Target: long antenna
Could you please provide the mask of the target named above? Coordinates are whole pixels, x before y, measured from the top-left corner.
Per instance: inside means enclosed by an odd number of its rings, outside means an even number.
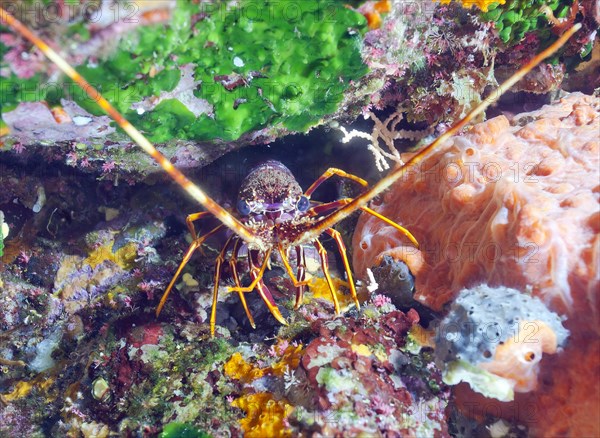
[[[183,173],[173,166],[169,160],[156,149],[146,137],[122,116],[110,103],[65,60],[35,34],[2,7],[0,7],[0,20],[4,22],[15,31],[27,39],[33,44],[62,71],[82,88],[132,139],[138,145],[146,152],[184,189],[198,202],[209,211],[227,227],[249,243],[256,243],[258,239],[254,233],[218,204],[187,178]]]
[[[569,38],[581,28],[581,24],[579,23],[573,26],[551,45],[533,58],[500,86],[482,102],[450,129],[440,136],[414,156],[403,166],[393,170],[387,175],[376,183],[370,189],[356,197],[353,201],[320,221],[314,227],[310,227],[303,236],[303,240],[312,241],[325,231],[360,208],[365,206],[371,199],[380,194],[405,175],[407,171],[414,167],[423,161],[425,157],[441,143],[447,140],[465,126],[477,116],[482,113],[503,94],[541,62],[555,53],[567,42]]]

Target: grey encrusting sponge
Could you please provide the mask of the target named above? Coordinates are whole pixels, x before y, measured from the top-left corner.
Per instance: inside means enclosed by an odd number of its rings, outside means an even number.
[[[484,284],[471,288],[462,290],[451,306],[447,315],[436,327],[435,349],[436,363],[444,371],[449,384],[467,380],[475,390],[500,399],[512,399],[514,387],[519,391],[519,385],[494,370],[511,367],[510,360],[514,360],[515,369],[537,367],[541,357],[543,340],[539,337],[551,330],[556,338],[556,347],[563,347],[570,332],[563,327],[561,317],[548,309],[540,299],[507,287],[491,287]],[[498,346],[507,344],[524,354],[515,355],[513,359],[505,354],[500,358],[496,354]],[[503,388],[497,392],[499,382]],[[531,357],[522,357],[528,353]]]

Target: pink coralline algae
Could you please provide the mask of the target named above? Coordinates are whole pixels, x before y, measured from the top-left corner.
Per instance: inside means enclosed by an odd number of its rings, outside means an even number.
[[[374,310],[373,318],[322,320],[315,321],[311,328],[320,335],[307,345],[302,358],[302,367],[306,374],[306,383],[295,387],[288,393],[288,398],[299,403],[289,422],[302,431],[311,424],[323,436],[421,436],[442,437],[449,436],[446,423],[445,409],[449,394],[442,382],[440,372],[433,366],[433,356],[431,350],[425,349],[418,354],[411,354],[406,348],[409,330],[419,322],[419,315],[412,309],[406,313],[393,309],[385,314]],[[299,394],[303,387],[309,396],[301,404]]]
[[[10,69],[7,67],[0,71],[0,77],[9,77],[11,71],[20,78],[31,78],[38,72],[43,71],[48,68],[44,63],[44,55],[40,52],[32,52],[27,50],[23,44],[19,44],[16,38],[12,34],[2,33],[0,36],[0,43],[13,48],[8,51],[2,56],[7,65],[10,65]]]
[[[598,383],[593,376],[598,367],[600,227],[599,195],[600,98],[574,93],[535,112],[521,114],[511,120],[500,116],[472,127],[466,134],[456,137],[427,158],[418,169],[412,170],[389,190],[374,209],[411,230],[422,246],[418,251],[390,227],[371,217],[361,216],[354,237],[354,267],[359,274],[379,263],[386,253],[406,262],[416,277],[416,299],[437,311],[455,298],[460,289],[486,283],[491,286],[508,286],[538,296],[552,311],[570,317],[564,324],[573,334],[565,352],[546,369],[545,385],[537,393],[527,394],[526,402],[546,411],[547,422],[535,422],[538,431],[579,435],[599,430],[591,424],[591,409],[598,408]],[[568,414],[565,406],[581,406]]]

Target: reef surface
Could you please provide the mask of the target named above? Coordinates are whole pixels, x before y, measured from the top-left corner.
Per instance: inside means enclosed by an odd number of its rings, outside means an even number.
[[[592,1],[554,1],[545,11],[516,2],[356,2],[276,1],[254,10],[255,2],[152,1],[92,3],[24,0],[11,9],[106,93],[108,98],[154,140],[175,166],[182,168],[221,205],[236,214],[236,190],[249,169],[268,158],[288,164],[305,190],[331,165],[376,182],[382,170],[403,161],[402,148],[416,148],[444,130],[485,97],[487,91],[577,20],[584,28],[550,63],[544,64],[515,88],[532,94],[513,94],[492,111],[505,115],[470,128],[432,158],[449,164],[451,182],[426,168],[374,202],[370,206],[407,226],[421,242],[421,250],[408,249],[387,227],[362,216],[352,242],[356,216],[338,226],[353,261],[361,310],[354,308],[335,241],[323,238],[333,282],[340,295],[341,316],[336,316],[317,252],[306,247],[308,287],[301,307],[294,310],[294,288],[280,259],[274,258],[264,278],[288,325],[278,324],[256,293],[245,294],[257,328],[252,328],[236,294],[226,293],[233,281],[230,265],[224,266],[217,308],[217,334],[211,339],[209,324],[215,261],[228,234],[218,234],[193,254],[159,318],[155,308],[190,243],[185,216],[200,209],[91,102],[22,38],[0,25],[0,98],[0,436],[106,437],[115,435],[160,437],[257,436],[514,436],[595,433],[592,414],[597,410],[598,336],[598,98],[591,96],[598,85],[597,12]],[[472,253],[476,261],[443,251],[444,241],[505,245],[518,235],[517,258],[487,258],[487,246]],[[320,187],[313,200],[326,202],[360,193],[359,185],[334,179]],[[465,345],[464,325],[489,328],[492,321],[502,328],[501,336],[478,335]],[[518,167],[519,187],[496,182],[496,162],[504,175]],[[237,266],[244,284],[250,283],[248,261],[242,250]],[[482,398],[460,379],[498,398],[515,398],[513,404]],[[497,133],[503,144],[490,152],[478,147]],[[532,244],[539,245],[542,262],[526,264]],[[535,347],[520,341],[533,323]],[[475,182],[458,179],[473,168],[482,174]],[[219,224],[211,218],[197,224],[202,233]],[[457,225],[453,232],[441,226],[444,220]],[[560,87],[588,93],[561,94]],[[25,13],[38,6],[46,15]]]

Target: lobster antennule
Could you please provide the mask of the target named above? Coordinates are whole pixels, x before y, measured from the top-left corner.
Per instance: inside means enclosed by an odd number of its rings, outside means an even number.
[[[87,81],[64,59],[27,27],[3,8],[0,6],[0,21],[4,22],[10,27],[33,44],[62,71],[82,88],[132,139],[138,145],[147,153],[183,188],[187,191],[190,196],[202,205],[231,230],[249,243],[254,243],[258,240],[255,234],[207,195],[197,186],[188,179],[183,173],[173,166],[169,160],[157,150],[145,136],[130,123]]]
[[[307,231],[303,237],[306,241],[314,240],[321,234],[357,210],[366,206],[370,200],[380,194],[405,175],[407,171],[421,162],[432,151],[440,144],[447,140],[459,131],[496,101],[508,90],[541,62],[555,53],[582,27],[579,22],[570,28],[551,45],[543,51],[538,54],[512,76],[498,87],[498,88],[451,128],[415,155],[404,165],[392,171],[366,191],[358,196],[354,200],[315,224]]]

